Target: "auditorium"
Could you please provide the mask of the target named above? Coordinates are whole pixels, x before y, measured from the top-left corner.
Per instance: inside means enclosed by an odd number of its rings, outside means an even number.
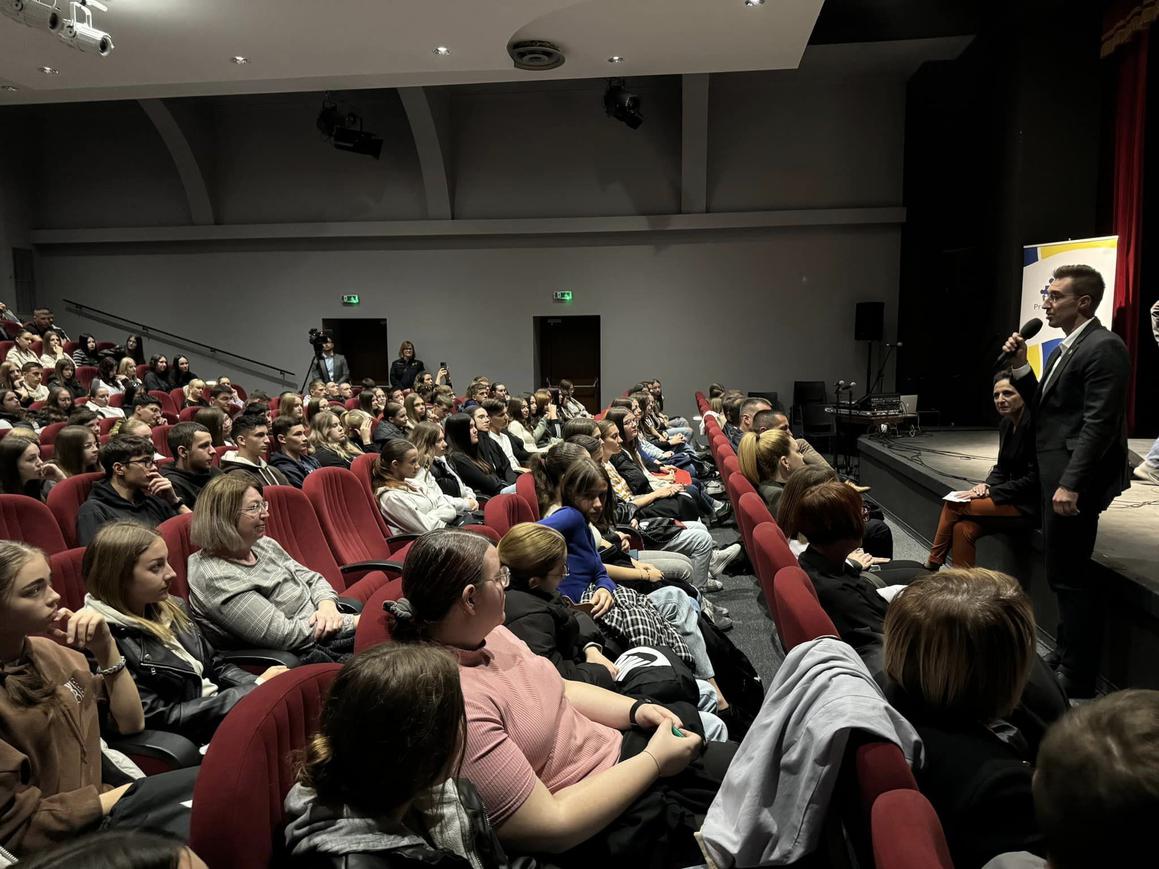
[[[1145,863],[1159,796],[1159,207],[1159,53],[1156,0],[329,0],[0,0],[0,866],[37,869],[1104,869]]]

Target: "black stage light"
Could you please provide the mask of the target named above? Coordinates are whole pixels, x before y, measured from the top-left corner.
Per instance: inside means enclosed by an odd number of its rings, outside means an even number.
[[[343,114],[334,100],[327,94],[324,98],[323,104],[316,121],[316,127],[335,148],[353,153],[371,156],[375,159],[380,159],[384,139],[364,130],[361,117],[352,112]]]
[[[606,113],[634,129],[638,128],[644,120],[643,116],[640,112],[641,100],[639,96],[628,91],[624,79],[611,79],[604,95],[604,105]]]

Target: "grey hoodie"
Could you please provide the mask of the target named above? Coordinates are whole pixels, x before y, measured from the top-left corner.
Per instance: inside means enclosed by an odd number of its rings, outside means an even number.
[[[857,653],[847,643],[827,636],[793,648],[774,677],[758,714],[736,754],[700,830],[701,847],[717,867],[748,867],[791,864],[815,850],[851,731],[859,731],[898,745],[912,766],[921,766],[922,744],[916,730],[886,700]]]

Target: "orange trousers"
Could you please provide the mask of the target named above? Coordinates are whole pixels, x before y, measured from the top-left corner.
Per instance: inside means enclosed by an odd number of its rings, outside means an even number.
[[[931,565],[943,565],[948,551],[955,567],[971,567],[976,565],[976,541],[985,534],[1016,528],[1024,525],[1026,520],[1014,506],[997,504],[989,498],[980,498],[965,502],[944,502],[928,561]]]

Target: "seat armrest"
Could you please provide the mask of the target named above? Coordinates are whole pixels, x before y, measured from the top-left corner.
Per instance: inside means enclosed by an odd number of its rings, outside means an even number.
[[[259,648],[219,651],[221,658],[226,661],[243,667],[247,664],[254,665],[260,665],[266,668],[274,666],[284,666],[291,669],[300,665],[300,660],[295,654],[281,650]]]
[[[409,533],[407,534],[400,534],[388,536],[386,542],[392,551],[400,547],[406,543],[417,539],[422,535]]]
[[[348,564],[340,566],[340,573],[346,573],[365,572],[373,570],[379,570],[394,573],[401,573],[404,564],[400,561],[386,560],[388,561],[367,561]]]
[[[353,598],[339,596],[336,605],[339,612],[346,614],[361,614],[363,607],[363,602]]]
[[[119,736],[108,741],[110,747],[133,758],[148,758],[157,760],[170,769],[178,769],[196,766],[201,763],[202,757],[199,747],[186,737],[178,734],[159,730],[146,729],[138,733],[126,736]]]

